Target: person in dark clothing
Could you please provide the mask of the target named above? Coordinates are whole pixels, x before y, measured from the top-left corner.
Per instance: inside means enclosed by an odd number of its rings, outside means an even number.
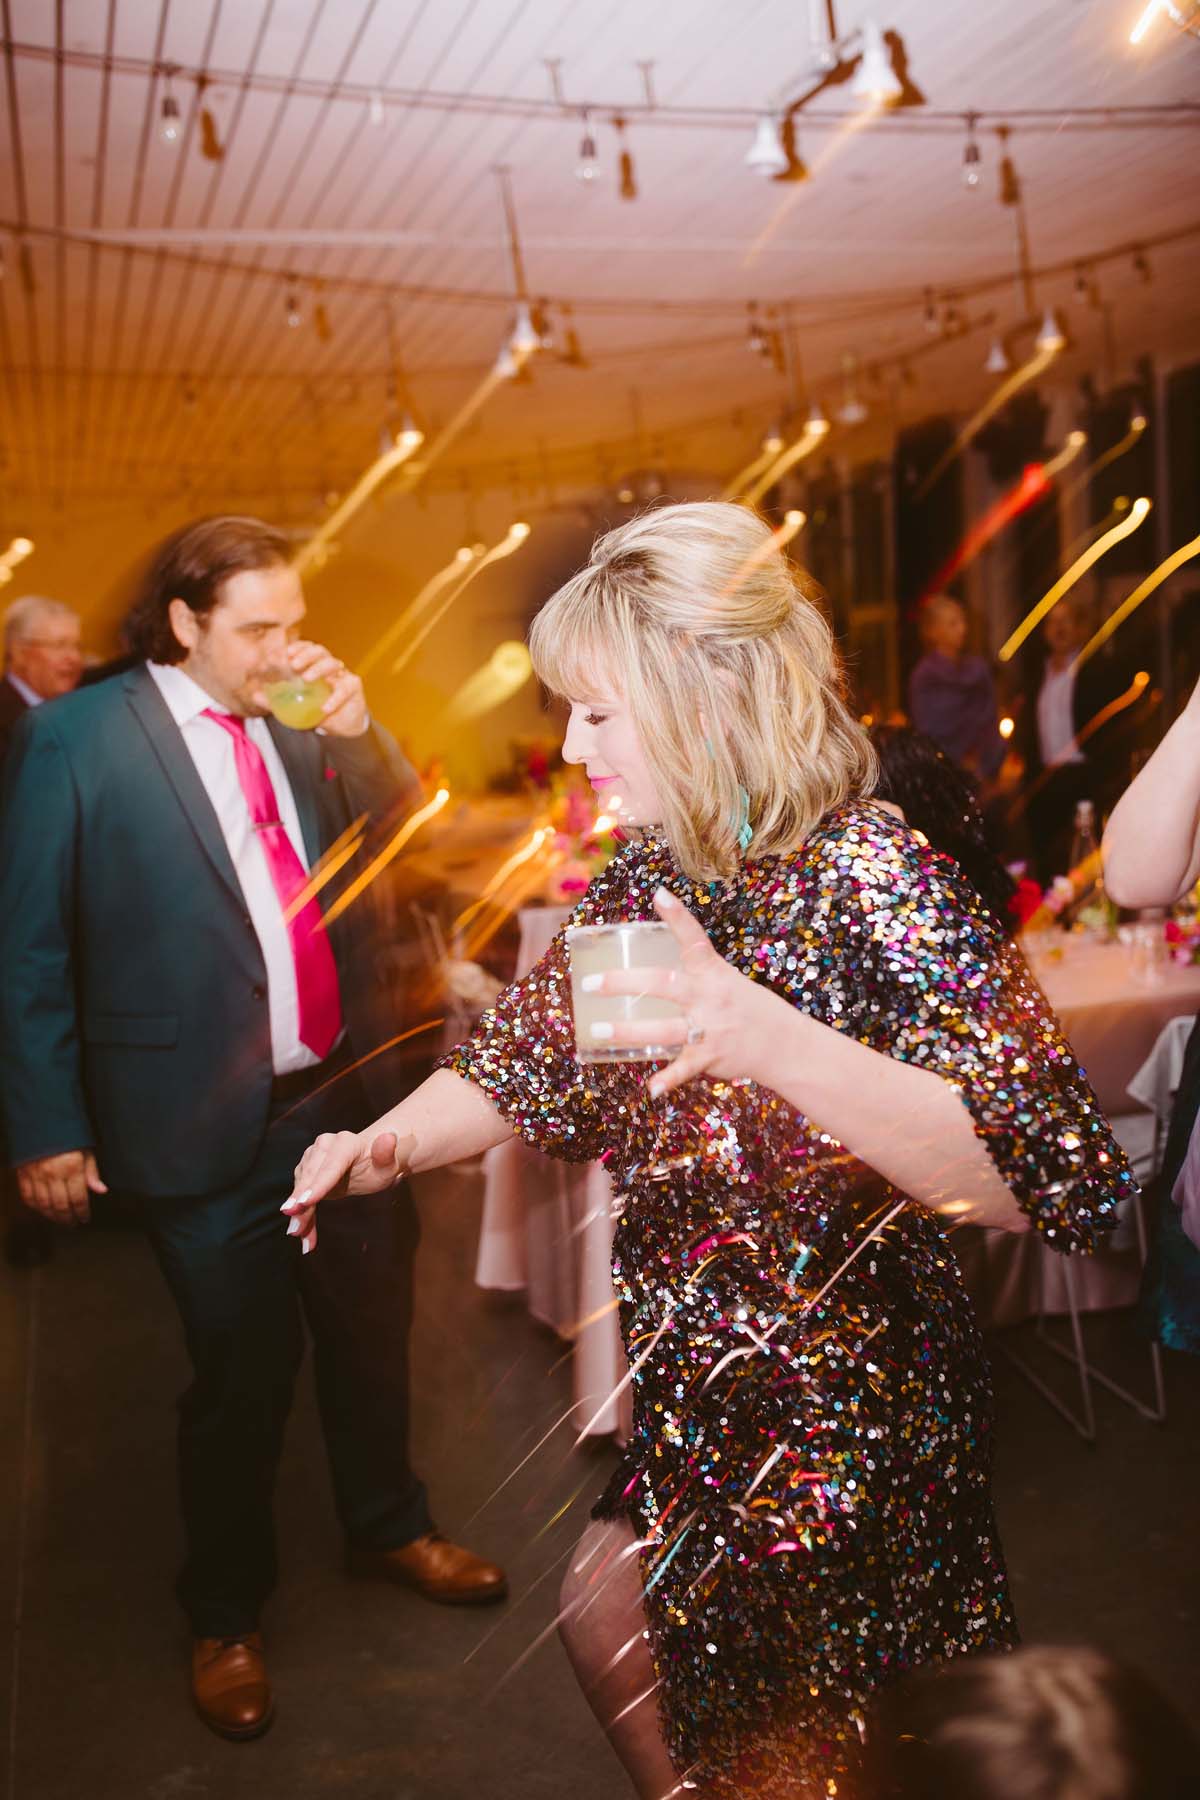
[[[224,1738],[252,1738],[270,1726],[274,1708],[258,1627],[276,1572],[273,1489],[307,1318],[322,1422],[349,1572],[400,1584],[441,1603],[485,1602],[504,1596],[504,1572],[439,1535],[408,1453],[408,1346],[418,1219],[406,1184],[337,1211],[332,1254],[317,1265],[285,1231],[279,1211],[304,1145],[348,1111],[365,1122],[371,1111],[356,1065],[366,1043],[351,971],[365,915],[354,906],[327,924],[331,887],[315,887],[309,872],[356,820],[385,828],[418,794],[412,771],[367,709],[361,681],[324,647],[298,639],[305,604],[286,537],[254,519],[215,518],[188,527],[163,546],[129,626],[137,666],[28,714],[15,734],[0,848],[0,1037],[6,1134],[26,1202],[61,1224],[85,1224],[94,1194],[115,1188],[137,1209],[180,1314],[195,1377],[180,1406],[179,1471],[187,1550],[176,1590],[193,1626],[192,1696],[203,1721]],[[268,685],[283,674],[326,684],[319,729],[288,729],[269,716]]]
[[[31,594],[16,601],[6,612],[4,627],[4,676],[0,683],[0,777],[15,727],[27,711],[73,690],[84,667],[80,648],[81,622],[74,610],[61,601]],[[53,1227],[40,1214],[24,1206],[10,1168],[3,1169],[4,1255],[11,1266],[28,1268],[46,1262],[53,1253],[55,1238]]]
[[[912,671],[909,689],[909,711],[914,726],[936,742],[956,764],[983,785],[995,778],[1005,758],[1005,743],[998,730],[995,691],[991,672],[983,657],[967,652],[968,619],[962,603],[946,594],[929,597],[922,606],[920,624],[925,653]]]

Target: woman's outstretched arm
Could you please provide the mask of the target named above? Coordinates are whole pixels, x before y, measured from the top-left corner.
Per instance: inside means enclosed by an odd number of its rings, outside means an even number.
[[[307,1150],[296,1168],[292,1194],[281,1209],[290,1217],[289,1235],[300,1235],[306,1252],[316,1244],[315,1208],[322,1200],[352,1193],[377,1192],[395,1184],[405,1173],[421,1173],[480,1153],[512,1136],[512,1128],[480,1088],[446,1069],[437,1070],[413,1092],[361,1132],[322,1133]]]
[[[1106,885],[1112,898],[1124,907],[1168,906],[1193,886],[1200,874],[1200,682],[1182,712],[1113,810],[1104,836],[1103,855]]]

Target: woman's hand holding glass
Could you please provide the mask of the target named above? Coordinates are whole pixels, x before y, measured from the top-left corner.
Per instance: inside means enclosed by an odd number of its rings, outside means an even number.
[[[656,1097],[703,1075],[724,1079],[762,1079],[767,1047],[779,1032],[781,1007],[789,1016],[794,1010],[767,988],[749,979],[718,954],[701,925],[672,894],[660,887],[654,898],[655,909],[681,946],[681,969],[636,968],[586,976],[587,991],[619,995],[653,995],[682,1007],[684,1017],[636,1020],[600,1026],[605,1041],[615,1046],[679,1045],[679,1054],[647,1084]]]
[[[295,1171],[293,1191],[280,1210],[289,1217],[288,1235],[300,1235],[303,1254],[309,1253],[317,1243],[316,1207],[322,1200],[383,1191],[397,1184],[407,1171],[416,1140],[411,1135],[401,1138],[393,1131],[355,1133],[347,1131],[321,1134],[304,1153]]]

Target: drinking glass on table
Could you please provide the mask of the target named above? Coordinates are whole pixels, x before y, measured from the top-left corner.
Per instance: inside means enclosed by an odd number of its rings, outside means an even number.
[[[570,928],[567,933],[570,956],[571,985],[577,1060],[582,1063],[646,1062],[674,1057],[679,1046],[621,1046],[594,1038],[593,1026],[685,1017],[679,1004],[651,995],[618,995],[583,991],[584,977],[616,970],[681,968],[680,946],[668,926],[657,922],[623,921],[617,923]]]

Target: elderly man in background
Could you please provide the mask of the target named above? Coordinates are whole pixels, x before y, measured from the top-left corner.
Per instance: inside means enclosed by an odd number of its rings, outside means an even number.
[[[80,618],[71,607],[53,598],[31,595],[17,600],[7,611],[4,623],[4,676],[0,683],[0,769],[5,761],[13,728],[26,711],[74,690],[83,671]],[[4,1247],[5,1259],[15,1267],[29,1267],[48,1260],[54,1248],[54,1228],[47,1220],[23,1205],[9,1171],[3,1173]]]

